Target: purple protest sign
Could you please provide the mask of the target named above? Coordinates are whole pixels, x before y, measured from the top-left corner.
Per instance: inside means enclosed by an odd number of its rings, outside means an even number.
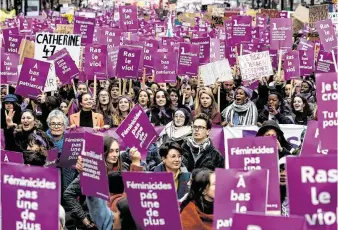
[[[297,51],[289,51],[285,53],[284,66],[283,65],[284,73],[284,79],[287,80],[288,80],[301,77],[300,76],[300,67],[299,52]]]
[[[110,28],[102,28],[101,31],[100,43],[103,44],[107,45],[108,48],[119,46],[121,41],[121,37],[122,33],[120,29]]]
[[[71,84],[71,79],[72,79],[76,78],[79,74],[79,70],[74,61],[68,52],[66,48],[64,48],[53,55],[46,60],[54,60],[55,72],[59,79],[62,84]]]
[[[80,34],[82,38],[81,39],[81,44],[86,44],[91,43],[93,42],[93,38],[95,25],[95,18],[88,18],[77,16],[75,16],[74,23],[74,34]]]
[[[154,62],[155,78],[157,83],[165,83],[176,82],[177,56],[176,52],[170,52],[166,53],[162,52],[156,52],[154,58]]]
[[[23,155],[22,153],[18,152],[3,150],[1,150],[0,153],[1,158],[0,161],[3,162],[8,162],[13,163],[24,164]]]
[[[65,133],[64,136],[63,150],[60,157],[60,166],[64,168],[72,168],[75,166],[78,156],[80,155],[83,148],[84,137],[84,133],[82,132],[71,132],[69,133]]]
[[[124,31],[136,30],[140,27],[138,26],[137,11],[137,6],[135,5],[131,5],[129,6],[120,6],[119,9],[120,21],[120,29],[122,29]]]
[[[139,105],[135,105],[132,111],[128,115],[122,123],[117,129],[116,132],[121,138],[126,143],[133,143],[133,146],[137,148],[140,153],[141,153],[142,159],[146,159],[148,149],[151,144],[157,139],[158,135],[148,118],[144,111]]]
[[[4,46],[6,52],[11,53],[16,53],[16,55],[19,51],[20,45],[23,38],[23,36],[13,34],[8,36],[8,40],[5,41]]]
[[[10,163],[1,163],[1,185],[2,223],[2,229],[40,229],[59,230],[59,214],[60,192],[60,179],[58,170],[55,168],[49,168],[30,166],[26,166]]]
[[[267,215],[251,212],[253,213],[248,213],[244,214],[240,213],[235,213],[233,217],[233,221],[232,230],[260,230],[264,229],[283,230],[287,229],[298,230],[305,230],[306,224],[304,217],[294,216],[290,216],[286,217],[278,216]]]
[[[213,62],[221,60],[220,55],[221,57],[221,47],[220,49],[221,43],[219,39],[210,39],[210,62]],[[223,53],[224,56],[224,46],[222,51]],[[224,58],[223,56],[222,60]]]
[[[18,27],[12,27],[14,28],[10,28],[2,29],[3,40],[4,42],[8,41],[10,35],[19,35],[19,31]]]
[[[49,150],[48,153],[46,161],[45,167],[56,167],[57,165],[58,158],[59,152],[59,150],[57,149],[52,149],[54,150]]]
[[[87,80],[94,80],[94,75],[96,75],[96,79],[99,80],[106,80],[107,78],[107,45],[103,45],[87,44],[85,47],[85,51],[83,69],[87,77]]]
[[[331,140],[337,140],[337,130],[338,126],[337,122],[338,116],[337,110],[338,108],[337,104],[338,100],[337,93],[338,88],[337,87],[338,82],[337,73],[320,73],[316,75],[317,102],[317,108],[318,124],[320,136],[320,140],[323,148],[330,149],[337,149],[337,143]]]
[[[268,23],[268,17],[267,17],[263,15],[257,15],[256,18],[256,26],[260,28],[265,28]]]
[[[202,65],[210,63],[210,52],[211,46],[210,41],[210,37],[206,37],[202,38],[197,38],[191,39],[191,44],[194,45],[199,45],[200,49],[199,57],[199,61],[200,65]]]
[[[259,52],[260,45],[259,44],[245,43],[246,44],[242,44],[242,55],[243,55]]]
[[[1,84],[16,84],[18,81],[18,68],[17,68],[19,64],[19,55],[14,53],[9,53],[1,52],[1,57],[0,66],[1,64],[0,70],[1,68],[0,77],[1,75],[0,80]]]
[[[234,46],[226,45],[225,48],[225,58],[229,60],[230,67],[231,66],[237,65],[236,64],[236,46]]]
[[[252,38],[252,17],[250,16],[239,16],[235,15],[231,17],[232,23],[232,40],[236,43],[234,44],[246,43],[250,43]]]
[[[308,76],[312,74],[314,70],[314,50],[310,50],[312,49],[308,50],[299,50],[300,66],[299,65],[300,71],[300,75],[303,76]]]
[[[19,20],[19,25],[20,33],[26,32],[30,32],[32,29],[32,19],[30,18],[24,18],[20,17]]]
[[[233,222],[233,212],[241,213],[245,213],[248,211],[266,212],[267,206],[268,185],[269,175],[268,170],[264,169],[264,170],[244,172],[240,170],[232,169],[222,169],[216,168],[216,178],[214,206],[214,210],[213,229],[217,230],[222,229],[231,229]]]
[[[37,60],[29,58],[25,58],[22,66],[18,81],[18,84],[16,88],[15,93],[24,97],[33,98],[31,99],[36,99],[37,96],[40,95],[43,90],[49,72],[50,64],[50,63]]]
[[[197,76],[199,63],[199,57],[200,49],[199,45],[193,45],[185,43],[180,43],[179,49],[178,66],[178,75],[188,75]]]
[[[112,48],[107,48],[107,69],[108,75],[111,79],[112,78],[116,76],[116,68],[117,60],[119,52],[119,47],[110,47]]]
[[[98,197],[109,201],[109,189],[107,171],[105,164],[104,144],[103,137],[98,135],[91,134],[86,132],[84,135],[85,142],[84,143],[84,151],[80,152],[84,163],[83,172],[81,172],[80,177],[81,191],[83,195]]]
[[[271,18],[270,21],[270,49],[276,50],[285,49],[291,49],[293,44],[292,37],[292,19],[287,18]]]
[[[280,211],[280,204],[279,181],[278,154],[276,139],[273,137],[247,137],[245,138],[240,138],[228,139],[228,150],[226,153],[226,162],[229,162],[229,168],[249,170],[269,169],[269,179],[268,202],[268,211]]]
[[[143,66],[147,68],[153,68],[154,66],[154,59],[153,55],[156,51],[157,52],[159,45],[158,41],[154,39],[151,39],[144,41],[144,47]]]
[[[116,73],[117,77],[122,78],[135,78],[138,76],[138,72],[142,50],[139,48],[133,47],[121,46],[119,49],[118,58],[117,56]]]
[[[303,38],[301,38],[297,47],[297,50],[312,50],[313,53],[314,51],[314,46],[315,44],[311,41],[309,41]]]
[[[276,50],[269,50],[269,54],[271,59],[271,63],[273,68],[276,69],[278,68],[278,51]]]
[[[312,230],[337,230],[337,219],[336,215],[337,201],[337,156],[305,156],[300,158],[292,157],[287,157],[286,161],[287,177],[287,192],[289,200],[290,214],[295,215],[304,215],[307,222],[307,229]]]
[[[180,230],[182,229],[181,225],[176,191],[172,173],[155,173],[133,172],[123,172],[122,177],[123,177],[125,192],[127,192],[129,208],[138,229],[167,230],[171,229]]]
[[[335,68],[333,58],[331,53],[326,51],[320,50],[318,54],[318,57],[316,67],[316,73],[326,73],[335,72]]]
[[[102,28],[96,25],[94,28],[93,38],[93,42],[91,43],[96,44],[100,44],[101,42],[101,34]]]
[[[327,51],[332,51],[330,50],[335,49],[338,47],[336,34],[331,19],[326,19],[328,20],[318,21],[316,22],[315,26],[320,38],[320,40],[326,52]]]

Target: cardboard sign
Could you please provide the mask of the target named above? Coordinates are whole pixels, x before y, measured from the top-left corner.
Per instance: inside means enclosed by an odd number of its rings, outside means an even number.
[[[193,45],[185,43],[180,43],[179,49],[178,66],[178,75],[188,75],[197,76],[198,69],[199,63],[199,57],[200,49],[199,45]]]
[[[5,150],[1,150],[0,153],[0,161],[2,162],[6,162],[6,163],[10,162],[11,163],[24,164],[23,154],[19,152],[9,151]]]
[[[286,161],[287,179],[287,192],[289,200],[290,210],[290,214],[295,215],[304,215],[307,222],[307,229],[312,230],[317,230],[321,229],[334,230],[337,228],[337,216],[336,212],[337,204],[337,177],[338,173],[337,166],[337,156],[305,156],[300,158],[292,157],[287,157]]]
[[[315,28],[315,26],[316,22],[328,19],[329,6],[327,5],[321,4],[323,5],[319,5],[311,6],[309,8],[309,24],[310,28]]]
[[[57,24],[56,26],[56,30],[54,31],[55,33],[64,34],[73,34],[74,32],[74,25],[72,24]]]
[[[284,78],[285,80],[289,80],[295,78],[299,78],[300,76],[300,67],[299,52],[297,51],[290,51],[285,53],[284,68]]]
[[[168,53],[160,52],[156,52],[154,56],[154,63],[155,79],[157,83],[176,82],[177,57],[177,53],[175,52],[166,52]]]
[[[226,58],[224,60],[213,62],[206,65],[203,65],[199,67],[199,74],[202,79],[203,79],[204,85],[208,86],[211,85],[215,84],[215,83],[217,79],[221,82],[228,81],[233,79],[232,72],[229,62]]]
[[[309,9],[305,7],[300,4],[299,4],[296,9],[292,16],[296,19],[302,23],[309,23]]]
[[[244,55],[238,57],[239,61],[240,71],[241,69],[242,80],[252,80],[261,77],[273,75],[273,73],[270,56],[269,55],[269,51],[263,51],[265,52],[261,52]]]
[[[19,164],[7,163],[1,163],[1,185],[2,223],[2,229],[26,229],[30,228],[37,229],[42,229],[59,230],[59,210],[60,196],[59,171],[55,168],[49,168],[30,166],[24,166]]]
[[[77,133],[71,132],[69,133],[65,133],[64,135],[64,139],[63,150],[60,157],[60,166],[64,168],[71,168],[75,167],[77,159],[83,149],[84,139],[84,133],[76,132]]]
[[[146,159],[148,149],[151,144],[156,140],[158,136],[153,126],[150,122],[149,119],[142,108],[138,105],[135,105],[132,111],[128,115],[122,123],[117,129],[116,132],[121,138],[126,143],[133,143],[133,146],[136,147],[141,154],[142,155],[142,159]]]
[[[81,43],[81,35],[69,34],[42,33],[36,33],[34,59],[46,59],[51,56],[58,51],[64,48],[66,48],[68,52],[72,58],[78,66],[80,65]]]
[[[226,162],[229,162],[229,168],[238,169],[242,169],[246,171],[252,170],[269,169],[269,179],[268,202],[268,211],[280,211],[280,204],[279,181],[278,154],[276,139],[273,137],[246,137],[242,138],[228,139],[228,149],[226,149]]]
[[[174,182],[172,174],[167,172],[161,173],[128,172],[123,172],[122,177],[123,177],[124,187],[128,197],[129,208],[138,229],[168,230],[173,229],[178,230],[182,230],[180,219],[179,209],[177,200],[177,196]]]
[[[30,41],[25,39],[24,38],[21,42],[19,50],[20,58],[20,65],[22,65],[24,58],[34,58],[35,50],[35,45],[34,41]]]
[[[233,224],[233,213],[245,213],[248,211],[266,212],[267,204],[268,186],[269,174],[267,170],[244,172],[240,170],[232,169],[222,169],[216,168],[216,178],[214,206],[214,212],[213,229],[217,230],[224,229],[230,229]]]

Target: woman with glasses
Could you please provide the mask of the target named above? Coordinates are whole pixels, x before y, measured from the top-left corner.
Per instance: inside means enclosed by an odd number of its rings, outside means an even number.
[[[103,128],[108,129],[113,126],[113,119],[112,117],[113,113],[113,109],[110,102],[110,98],[109,93],[107,90],[103,89],[99,92],[96,108],[96,113],[102,114],[103,116],[104,124]]]

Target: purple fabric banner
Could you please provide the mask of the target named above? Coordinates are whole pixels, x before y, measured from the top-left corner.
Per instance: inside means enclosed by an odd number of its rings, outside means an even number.
[[[14,53],[9,53],[1,52],[1,57],[0,70],[1,68],[0,76],[0,80],[1,84],[17,84],[18,80],[18,71],[19,59],[19,55]]]
[[[37,96],[41,94],[45,86],[45,84],[49,71],[50,67],[50,63],[36,60],[34,59],[29,58],[25,58],[23,62],[23,63],[19,77],[18,84],[16,88],[15,93],[24,97],[33,98],[31,99],[36,99]]]
[[[234,230],[263,230],[261,229],[268,230],[283,230],[287,229],[298,230],[302,230],[306,229],[306,223],[304,217],[294,216],[283,217],[281,216],[271,216],[258,213],[251,212],[246,214],[239,213],[235,213],[233,219],[233,224],[231,229]]]
[[[303,76],[308,76],[312,74],[314,70],[314,50],[310,49],[308,50],[299,50],[300,66],[299,65],[300,71],[300,75]]]
[[[5,41],[4,46],[6,52],[11,53],[16,53],[16,55],[19,51],[20,46],[21,42],[24,37],[19,35],[18,35],[13,34],[8,36],[8,40]]]
[[[123,46],[119,47],[119,51],[117,59],[116,72],[116,76],[120,78],[137,78],[138,74],[138,71],[140,63],[141,54],[142,50],[139,48]]]
[[[318,56],[316,68],[316,74],[319,73],[326,73],[335,72],[335,68],[333,59],[332,54],[332,53],[321,50],[320,50],[318,54]]]
[[[267,169],[269,170],[269,179],[268,202],[268,211],[280,211],[280,203],[279,180],[278,153],[276,139],[275,137],[247,137],[245,138],[240,138],[228,139],[228,150],[226,156],[226,162],[229,162],[229,168],[232,169],[254,170]]]
[[[200,65],[202,65],[210,63],[210,51],[211,47],[210,42],[210,37],[205,37],[201,38],[197,38],[191,39],[191,44],[194,45],[199,45],[200,49],[199,56],[199,61]]]
[[[289,51],[285,53],[284,66],[283,65],[284,73],[284,78],[285,80],[289,80],[297,78],[300,78],[300,67],[299,52],[297,51]]]
[[[316,22],[315,26],[320,38],[320,40],[325,50],[326,51],[330,51],[333,49],[334,49],[338,48],[337,37],[335,30],[333,26],[331,18],[326,20]]]
[[[142,159],[146,159],[147,153],[148,148],[153,142],[157,140],[158,135],[153,126],[150,122],[149,119],[142,108],[137,104],[117,129],[116,132],[121,138],[126,143],[132,143],[133,146],[137,148],[140,153],[141,153]]]
[[[107,171],[105,164],[104,144],[103,137],[101,136],[85,132],[84,137],[84,151],[81,152],[81,156],[83,159],[84,164],[83,171],[80,175],[81,193],[87,196],[91,196],[98,197],[102,199],[109,200],[109,189]]]
[[[176,82],[176,78],[177,60],[177,56],[176,52],[166,52],[168,53],[160,52],[156,52],[154,58],[154,63],[155,79],[157,83],[165,83]]]
[[[86,44],[91,43],[93,42],[93,38],[95,25],[95,18],[84,18],[86,17],[75,16],[74,23],[74,34],[80,34],[81,36],[81,43],[82,45]]]
[[[124,31],[136,30],[140,27],[138,25],[137,12],[137,6],[135,5],[131,5],[129,6],[121,6],[119,7],[120,23],[120,29],[122,29]]]
[[[125,191],[128,197],[128,202],[131,213],[138,229],[165,230],[182,230],[176,191],[172,173],[163,172],[163,173],[128,172],[123,172],[122,176],[123,178]]]
[[[63,150],[60,157],[60,166],[64,168],[73,168],[75,167],[78,156],[80,155],[83,148],[84,137],[84,133],[77,130],[76,129],[76,134],[75,132],[65,133],[64,136]]]
[[[304,215],[307,222],[307,230],[337,230],[337,219],[336,215],[337,203],[337,156],[305,156],[300,158],[292,157],[287,157],[286,161],[287,177],[287,192],[289,200],[290,214],[295,215]]]
[[[107,45],[103,45],[87,44],[85,47],[85,60],[83,65],[83,69],[87,77],[87,80],[94,80],[94,76],[96,75],[96,79],[99,80],[106,80],[107,78]]]
[[[38,229],[59,230],[59,215],[60,193],[60,179],[58,170],[54,168],[47,168],[31,166],[26,166],[10,163],[1,163],[1,185],[2,223],[2,229]]]
[[[5,150],[1,150],[0,153],[1,158],[0,161],[3,162],[7,162],[20,164],[24,164],[23,154],[19,152],[9,151]]]
[[[244,172],[240,170],[232,169],[222,169],[216,168],[216,178],[214,206],[214,210],[213,229],[217,230],[222,229],[231,229],[233,222],[233,213],[245,213],[248,211],[266,212],[267,206],[268,185],[269,175],[268,170],[264,169],[264,170]]]
[[[231,17],[232,23],[232,39],[234,42],[234,44],[246,43],[250,43],[252,38],[252,17],[250,16],[239,16],[235,15]]]
[[[337,90],[338,78],[337,73],[320,73],[316,74],[317,108],[317,112],[320,136],[320,140],[323,148],[328,149],[337,149],[337,142],[331,140],[337,140],[338,136],[337,135],[338,123],[337,125],[338,113],[338,101]]]
[[[270,49],[274,50],[278,50],[283,49],[283,50],[287,49],[291,49],[293,44],[292,37],[292,19],[278,18],[271,18],[270,21]]]
[[[200,49],[199,45],[193,45],[185,43],[180,43],[179,49],[178,66],[178,75],[188,75],[197,76],[198,72],[199,61],[199,57]]]

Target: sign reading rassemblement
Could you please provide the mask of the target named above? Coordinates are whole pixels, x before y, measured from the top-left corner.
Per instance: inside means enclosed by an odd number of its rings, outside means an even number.
[[[44,33],[37,33],[35,39],[35,52],[34,59],[46,59],[51,56],[58,51],[64,48],[67,49],[70,55],[78,66],[80,62],[81,36],[80,35],[70,34]]]

